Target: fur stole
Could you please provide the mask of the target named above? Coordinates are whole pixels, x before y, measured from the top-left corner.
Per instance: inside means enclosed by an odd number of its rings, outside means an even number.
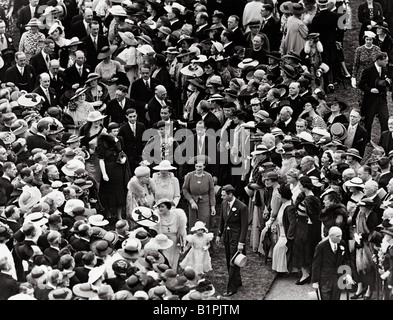
[[[127,187],[130,192],[133,193],[134,196],[138,198],[142,198],[146,195],[144,195],[144,190],[142,186],[139,181],[139,179],[135,176],[133,176],[128,183]],[[147,187],[148,189],[150,194],[154,194],[156,189],[155,187],[155,183],[152,178],[149,178],[149,184],[148,182]]]

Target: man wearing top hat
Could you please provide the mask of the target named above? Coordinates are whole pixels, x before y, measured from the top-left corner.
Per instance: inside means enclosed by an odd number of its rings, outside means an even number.
[[[389,115],[387,103],[387,91],[390,90],[392,83],[391,79],[387,78],[387,70],[388,58],[387,53],[382,52],[377,54],[373,65],[363,70],[359,84],[359,87],[364,93],[361,109],[362,116],[364,117],[364,126],[368,133],[367,141],[371,141],[371,136],[372,126],[375,115],[378,115],[379,120],[382,132],[388,130],[388,121]]]
[[[216,244],[219,245],[220,240],[224,243],[227,266],[229,277],[227,287],[227,291],[222,295],[227,296],[231,296],[237,293],[238,289],[242,286],[242,283],[240,271],[240,267],[231,264],[231,260],[235,254],[239,251],[243,254],[245,254],[245,245],[248,226],[248,207],[234,196],[235,188],[231,185],[226,185],[222,187],[221,196],[222,200],[220,220],[218,233],[216,239]]]

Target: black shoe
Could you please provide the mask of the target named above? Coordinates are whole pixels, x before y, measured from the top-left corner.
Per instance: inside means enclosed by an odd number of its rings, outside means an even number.
[[[307,283],[310,283],[311,278],[309,275],[308,277],[302,280],[299,279],[295,284],[298,285],[303,285]]]
[[[228,297],[229,297],[237,293],[238,292],[230,291],[228,292],[223,293],[223,296]]]

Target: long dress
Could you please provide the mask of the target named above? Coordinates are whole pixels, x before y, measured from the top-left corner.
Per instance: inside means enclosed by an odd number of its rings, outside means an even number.
[[[287,240],[283,224],[283,214],[286,207],[291,204],[290,200],[282,204],[279,210],[276,221],[276,229],[278,226],[278,240],[273,250],[272,261],[272,270],[279,272],[288,272],[287,263],[287,251],[288,249],[286,245],[287,244]],[[273,227],[274,223],[272,226]]]
[[[211,259],[209,252],[209,250],[205,250],[203,247],[208,245],[212,241],[214,236],[213,233],[203,233],[200,237],[196,234],[191,234],[187,235],[186,240],[191,246],[191,248],[180,264],[180,267],[184,269],[188,266],[190,266],[194,269],[197,274],[203,274],[208,272],[212,270]]]
[[[170,213],[168,218],[164,218],[161,216],[160,222],[151,228],[152,229],[156,230],[158,234],[164,234],[173,241],[173,245],[170,248],[162,250],[163,255],[168,259],[169,265],[171,269],[177,271],[179,262],[181,245],[185,245],[186,241],[187,232],[186,231],[187,221],[187,217],[185,212],[181,209],[177,208],[178,209],[172,209],[169,211]]]
[[[118,163],[117,161],[119,154],[122,150],[122,141],[119,137],[116,142],[111,136],[105,134],[99,136],[96,151],[98,159],[104,159],[106,171],[110,181],[101,180],[99,190],[99,196],[103,207],[107,209],[112,208],[124,207],[126,204],[127,184],[131,176],[131,172],[127,161],[123,164]]]
[[[157,203],[157,201],[163,198],[166,198],[174,202],[176,206],[177,206],[180,200],[180,186],[178,178],[175,177],[173,173],[169,173],[169,177],[168,180],[163,181],[159,172],[156,173],[154,173],[152,177],[156,185],[155,199]]]
[[[380,48],[376,45],[372,45],[372,47],[368,48],[364,45],[363,45],[356,48],[354,57],[354,61],[352,71],[352,77],[356,79],[356,83],[358,87],[363,70],[371,66],[374,62],[377,54],[381,52]],[[362,101],[363,91],[358,88],[357,90],[358,100],[360,102]]]

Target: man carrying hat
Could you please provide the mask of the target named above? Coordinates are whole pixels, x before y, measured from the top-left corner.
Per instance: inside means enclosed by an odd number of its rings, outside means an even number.
[[[323,46],[324,50],[324,62],[331,67],[326,75],[325,73],[329,89],[334,91],[333,67],[336,62],[336,44],[338,31],[340,31],[339,26],[338,20],[339,16],[331,10],[327,0],[323,0],[317,2],[319,10],[314,17],[309,27],[310,33],[319,33],[319,39]]]
[[[229,277],[227,287],[227,291],[222,295],[227,296],[231,296],[237,293],[238,289],[242,286],[242,282],[241,278],[240,269],[237,265],[231,265],[231,258],[239,251],[245,255],[245,245],[248,226],[248,207],[234,196],[235,188],[231,185],[226,185],[222,187],[221,196],[222,199],[219,229],[216,239],[216,244],[219,245],[221,240],[224,244],[227,266]]]

